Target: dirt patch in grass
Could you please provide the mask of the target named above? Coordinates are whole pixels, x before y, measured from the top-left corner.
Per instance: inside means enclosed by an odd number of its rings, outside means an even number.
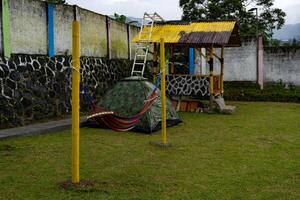
[[[59,188],[66,190],[68,190],[78,192],[96,192],[109,193],[110,188],[118,187],[121,184],[114,182],[103,181],[95,180],[82,180],[78,183],[72,183],[71,179],[58,184]]]
[[[2,145],[0,145],[0,151],[12,151],[16,149],[15,147],[10,145],[4,144]]]

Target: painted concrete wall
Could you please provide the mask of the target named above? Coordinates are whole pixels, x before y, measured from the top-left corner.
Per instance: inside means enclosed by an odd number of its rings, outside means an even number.
[[[10,0],[10,9],[11,43],[12,53],[17,54],[41,54],[46,55],[48,51],[47,12],[47,5],[45,2],[34,0]],[[81,25],[81,56],[106,57],[107,55],[107,49],[106,26],[105,16],[83,9],[79,8],[79,13]],[[72,22],[74,17],[72,6],[64,5],[54,5],[54,46],[56,55],[66,55],[71,54],[72,42]],[[128,58],[127,26],[110,19],[111,23],[111,46],[112,58]],[[3,53],[2,46],[2,37],[0,37],[0,53]],[[0,29],[0,33],[2,36],[2,29]],[[135,26],[132,30],[136,30]],[[2,24],[1,20],[0,27]]]
[[[257,51],[256,40],[252,39],[249,39],[242,42],[242,46],[241,47],[233,48],[225,48],[224,58],[224,77],[225,81],[256,81],[256,61],[257,57],[256,53]],[[215,64],[214,73],[216,74],[220,74],[220,62],[216,59],[214,60]],[[220,49],[216,49],[216,54],[220,56]],[[209,71],[208,68],[207,71]]]
[[[81,56],[105,57],[107,54],[106,25],[105,16],[83,9],[79,9],[80,18],[81,26]],[[123,41],[122,40],[126,41],[128,39],[126,38],[122,38],[119,40]]]
[[[111,57],[114,58],[122,58],[127,59],[128,57],[128,51],[127,32],[127,27],[126,25],[113,20],[110,20],[110,32],[111,50]]]
[[[264,53],[264,69],[265,73],[264,74],[265,82],[277,82],[281,80],[285,83],[293,83],[297,85],[300,85],[300,49],[298,48],[265,48]]]
[[[264,82],[277,82],[281,80],[285,83],[292,83],[300,86],[300,48],[289,48],[279,47],[277,48],[264,48],[262,52],[263,52],[263,69],[260,71],[263,72]],[[251,81],[255,82],[257,79],[257,43],[255,39],[248,39],[242,42],[242,46],[238,48],[225,48],[225,71],[224,75],[225,77],[225,81]],[[215,58],[215,63],[214,74],[220,74],[220,66],[219,61]],[[220,55],[220,49],[216,49],[217,55]]]
[[[31,54],[47,54],[47,20],[46,3],[41,1],[31,0],[10,0],[10,20],[11,32],[10,30],[11,38],[11,43],[12,53]]]
[[[130,30],[131,39],[135,37],[135,36],[139,34],[140,29],[137,27],[132,26],[131,25]],[[135,52],[136,48],[136,43],[131,42],[131,51],[132,59],[134,59]]]
[[[71,6],[59,5],[55,5],[54,10],[54,42],[55,54],[58,55],[70,55],[72,51],[72,31],[73,11],[73,7]]]

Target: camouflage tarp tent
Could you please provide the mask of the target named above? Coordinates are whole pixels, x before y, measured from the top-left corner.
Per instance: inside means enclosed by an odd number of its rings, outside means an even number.
[[[147,79],[139,77],[129,77],[117,83],[112,89],[107,92],[103,98],[99,101],[98,106],[113,111],[116,115],[120,116],[129,117],[139,112],[143,106],[145,101],[151,93],[155,87],[151,82],[147,81]],[[136,124],[134,130],[137,131],[150,133],[159,130],[161,126],[161,102],[159,96],[150,108],[142,117],[138,124]],[[167,98],[167,126],[172,126],[182,122],[178,114],[173,106]],[[160,95],[158,88],[157,90],[158,94]]]

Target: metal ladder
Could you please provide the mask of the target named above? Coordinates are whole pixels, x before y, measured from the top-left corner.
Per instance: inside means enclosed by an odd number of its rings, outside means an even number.
[[[144,72],[147,60],[147,54],[148,56],[150,46],[152,33],[155,22],[160,21],[164,21],[162,17],[155,12],[156,13],[151,14],[145,13],[144,14],[142,21],[141,28],[139,34],[139,41],[136,46],[135,54],[131,73],[131,76],[139,76],[143,77]],[[145,27],[149,27],[147,31],[144,31]],[[148,23],[146,22],[151,21]]]

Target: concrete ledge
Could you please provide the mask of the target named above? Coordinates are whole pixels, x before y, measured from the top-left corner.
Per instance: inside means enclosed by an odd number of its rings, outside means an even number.
[[[45,134],[53,132],[63,131],[64,130],[71,129],[71,118],[66,118],[68,119],[59,120],[43,123],[36,124],[20,127],[0,130],[0,139],[3,139],[12,137],[23,136],[36,135]],[[86,121],[86,117],[81,117],[80,120],[80,126],[84,126]]]

